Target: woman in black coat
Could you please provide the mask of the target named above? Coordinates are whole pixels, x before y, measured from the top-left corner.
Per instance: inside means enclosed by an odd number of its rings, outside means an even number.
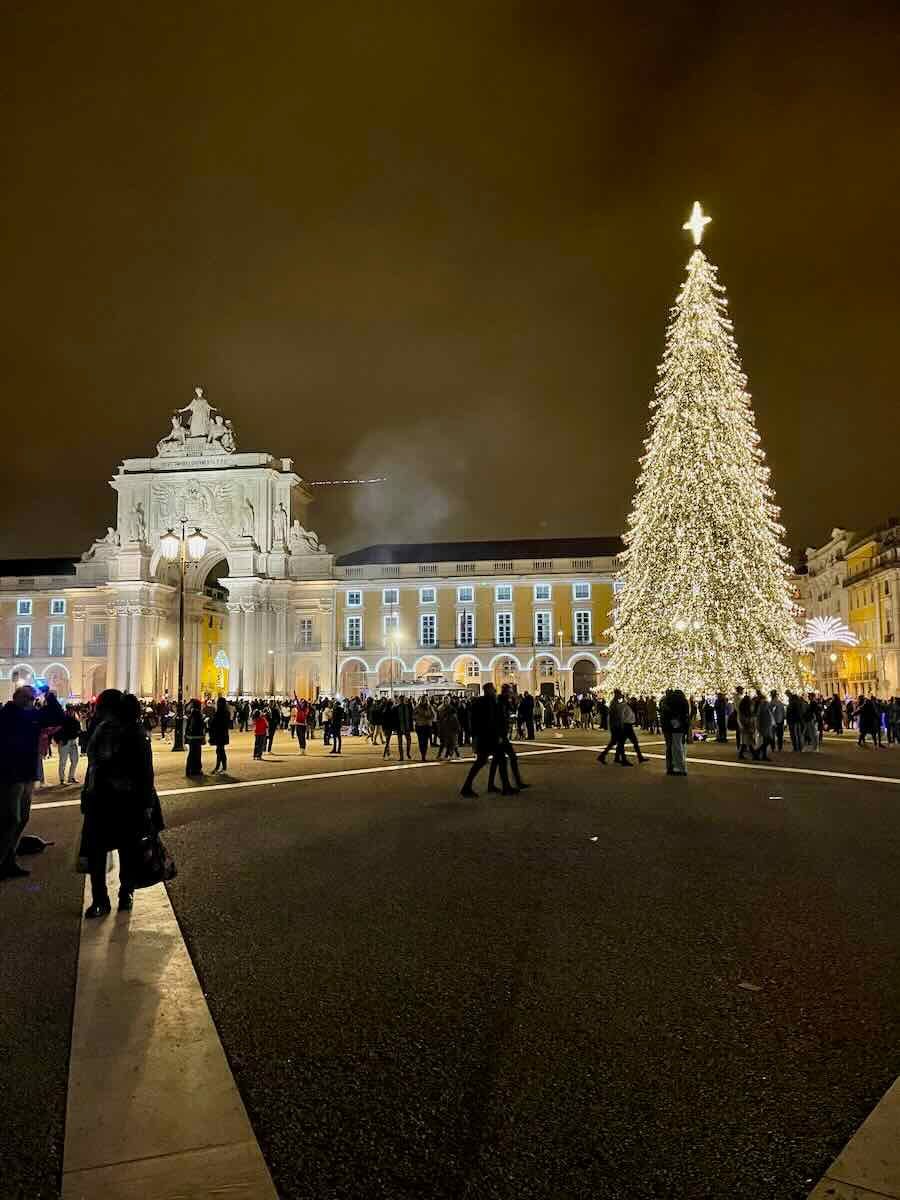
[[[206,725],[199,700],[192,700],[189,705],[185,726],[184,738],[188,746],[188,751],[186,765],[186,777],[192,777],[203,775],[202,762],[202,747],[206,739]]]
[[[217,701],[216,710],[208,722],[209,743],[216,747],[216,764],[212,773],[227,770],[227,757],[225,747],[229,744],[230,738],[229,731],[232,723],[226,698],[220,696]]]
[[[107,852],[117,848],[120,858],[119,911],[131,911],[134,887],[129,881],[129,863],[133,861],[142,837],[165,826],[155,789],[150,743],[142,726],[140,709],[136,698],[108,688],[99,697],[87,744],[88,768],[81,799],[83,818],[81,849],[91,880],[92,902],[85,914],[86,919],[107,915],[112,910],[106,882]]]

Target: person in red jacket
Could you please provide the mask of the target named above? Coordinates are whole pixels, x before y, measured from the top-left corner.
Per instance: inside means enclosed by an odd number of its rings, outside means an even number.
[[[266,747],[269,727],[266,715],[261,711],[257,711],[253,719],[254,743],[253,759],[262,760],[263,754]]]

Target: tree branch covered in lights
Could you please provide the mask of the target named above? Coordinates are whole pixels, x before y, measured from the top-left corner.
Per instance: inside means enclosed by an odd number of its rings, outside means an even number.
[[[692,694],[729,691],[737,684],[783,690],[801,685],[795,661],[799,638],[782,527],[727,311],[725,289],[717,282],[715,269],[698,247],[691,255],[684,284],[671,314],[632,511],[629,518],[613,627],[608,683],[634,694],[658,694],[672,686]],[[704,230],[695,215],[692,228],[697,243]]]

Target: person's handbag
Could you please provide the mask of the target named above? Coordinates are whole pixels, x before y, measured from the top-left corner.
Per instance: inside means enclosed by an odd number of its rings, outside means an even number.
[[[727,729],[731,731],[736,731],[738,727],[736,713],[733,712],[727,716]]]
[[[127,875],[127,883],[135,889],[146,888],[176,878],[177,868],[175,862],[158,833],[153,832],[141,836],[135,845],[129,849],[126,860],[123,864],[123,870]]]

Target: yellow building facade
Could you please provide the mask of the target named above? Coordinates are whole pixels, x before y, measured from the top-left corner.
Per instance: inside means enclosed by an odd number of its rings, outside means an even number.
[[[514,684],[520,691],[578,693],[602,683],[607,661],[607,637],[613,603],[615,559],[621,544],[614,538],[582,538],[385,546],[374,546],[336,560],[335,621],[338,648],[336,690],[346,695],[426,683],[457,688],[476,688],[488,681]]]

